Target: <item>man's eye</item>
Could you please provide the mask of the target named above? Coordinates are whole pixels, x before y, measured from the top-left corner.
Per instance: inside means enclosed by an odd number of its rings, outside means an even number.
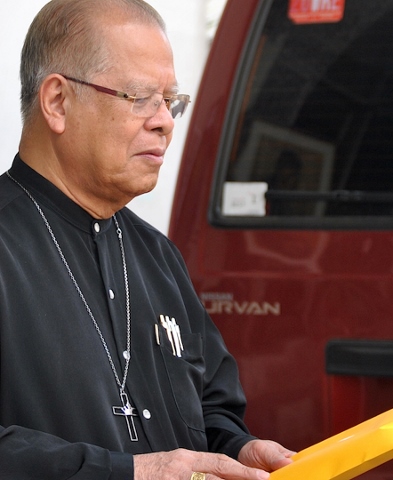
[[[135,106],[141,107],[147,105],[151,97],[149,96],[143,96],[141,97],[135,97],[134,102]]]

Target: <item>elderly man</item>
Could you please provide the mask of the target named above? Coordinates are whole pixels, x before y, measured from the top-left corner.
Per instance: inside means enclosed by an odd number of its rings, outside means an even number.
[[[21,66],[23,129],[19,151],[10,170],[0,177],[0,338],[1,358],[0,391],[0,479],[156,480],[265,479],[269,472],[290,463],[291,452],[275,442],[258,440],[249,434],[242,420],[245,404],[235,364],[216,329],[195,294],[179,252],[168,239],[124,207],[133,198],[154,188],[174,126],[174,116],[183,115],[190,97],[178,93],[172,55],[161,16],[142,0],[51,0],[32,22],[23,48]]]

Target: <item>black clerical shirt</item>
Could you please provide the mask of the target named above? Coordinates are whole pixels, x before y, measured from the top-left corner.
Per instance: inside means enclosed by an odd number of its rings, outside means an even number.
[[[245,443],[252,439],[242,421],[245,403],[234,360],[227,351],[220,335],[195,294],[179,252],[169,239],[125,208],[116,214],[123,235],[131,304],[131,361],[125,390],[138,413],[136,418],[137,442],[131,442],[124,416],[114,416],[112,407],[121,405],[118,386],[99,335],[66,268],[44,221],[32,200],[14,181],[4,174],[0,181],[0,479],[30,478],[29,472],[39,479],[120,480],[133,478],[133,454],[182,448],[222,452],[234,457]],[[127,334],[126,329],[125,286],[121,253],[113,219],[96,220],[16,156],[10,175],[30,192],[42,210],[108,346],[119,377],[123,377]],[[184,349],[181,357],[175,356],[166,331],[160,323],[160,314],[174,318],[179,326]]]

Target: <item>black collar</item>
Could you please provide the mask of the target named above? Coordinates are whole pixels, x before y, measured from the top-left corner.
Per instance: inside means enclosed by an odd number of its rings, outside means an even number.
[[[97,220],[86,211],[74,202],[53,184],[22,161],[18,153],[15,157],[12,166],[9,171],[10,175],[22,185],[31,193],[38,203],[52,210],[69,222],[78,228],[89,233],[92,233],[92,226],[98,222],[100,225],[100,231],[103,232],[109,228],[112,223],[112,219]]]

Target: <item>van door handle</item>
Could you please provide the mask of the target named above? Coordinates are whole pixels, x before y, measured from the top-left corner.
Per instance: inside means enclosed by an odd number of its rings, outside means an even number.
[[[326,346],[326,371],[328,374],[339,375],[362,376],[385,377],[393,377],[393,341],[375,340],[337,339],[333,339],[328,342]]]

